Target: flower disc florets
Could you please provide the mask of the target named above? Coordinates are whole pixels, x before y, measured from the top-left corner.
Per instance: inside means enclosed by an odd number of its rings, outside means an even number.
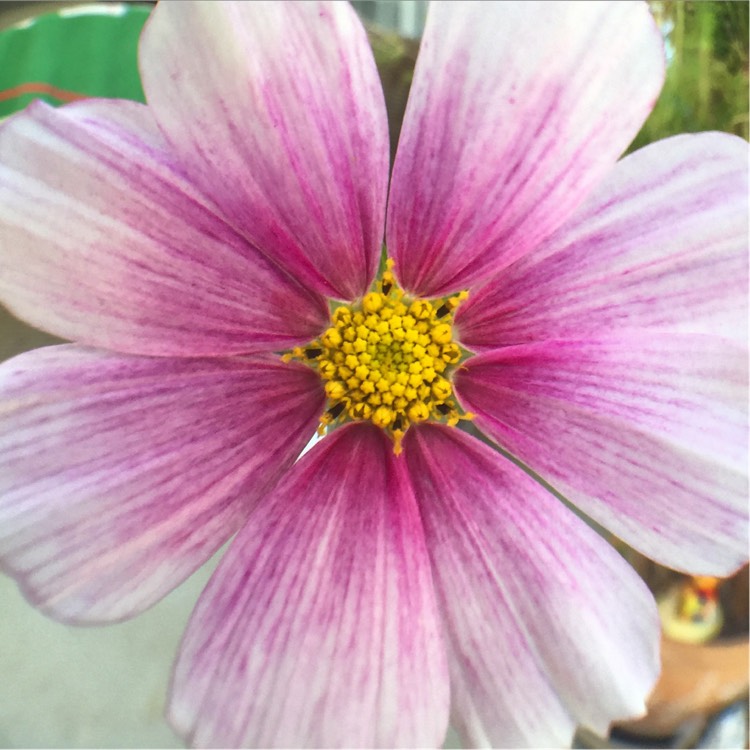
[[[358,305],[340,305],[332,312],[330,328],[304,348],[297,348],[283,356],[285,360],[298,359],[315,367],[324,381],[330,406],[321,418],[320,433],[329,425],[352,420],[357,421],[368,420],[385,430],[393,439],[395,452],[400,454],[403,435],[411,424],[431,420],[454,426],[462,419],[471,419],[474,415],[462,412],[454,399],[450,373],[466,354],[452,339],[453,314],[458,304],[468,296],[467,291],[445,299],[432,300],[408,298],[398,286],[392,272],[393,262],[388,260],[382,277]]]

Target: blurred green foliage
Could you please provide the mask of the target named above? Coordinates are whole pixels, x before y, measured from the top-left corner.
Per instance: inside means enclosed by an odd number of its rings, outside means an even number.
[[[632,150],[658,139],[679,133],[712,130],[726,131],[748,138],[748,39],[749,3],[723,0],[652,0],[649,4],[665,38],[668,64],[666,81],[659,100],[651,115],[632,145]]]

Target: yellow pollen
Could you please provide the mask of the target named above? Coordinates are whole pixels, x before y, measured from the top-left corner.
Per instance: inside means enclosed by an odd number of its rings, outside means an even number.
[[[338,306],[331,315],[331,325],[321,336],[305,347],[298,347],[283,355],[284,361],[299,360],[315,368],[321,376],[329,403],[321,419],[320,431],[347,421],[370,421],[387,432],[393,441],[395,454],[400,454],[403,438],[410,425],[430,420],[453,426],[463,419],[473,419],[472,414],[462,412],[454,399],[451,372],[467,354],[453,340],[452,322],[456,307],[468,296],[467,292],[441,299],[409,298],[399,287],[392,272],[393,262],[388,260],[386,269],[371,291],[363,297],[360,304]]]
[[[443,323],[436,326],[432,329],[430,334],[433,341],[438,344],[446,344],[450,342],[452,337],[451,325]]]
[[[383,299],[381,295],[375,292],[373,292],[366,295],[363,299],[362,304],[363,310],[364,310],[370,313],[375,313],[383,307]],[[368,317],[368,321],[372,324],[373,322],[377,325],[378,320],[372,321]]]
[[[340,346],[343,340],[340,331],[335,328],[329,328],[323,335],[321,338],[322,343],[329,348],[336,348]]]

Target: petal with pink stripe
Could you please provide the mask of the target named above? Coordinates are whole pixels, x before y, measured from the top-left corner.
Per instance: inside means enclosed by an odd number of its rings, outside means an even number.
[[[188,356],[215,355],[283,348],[310,340],[326,325],[327,309],[324,300],[306,290],[234,232],[183,176],[146,107],[130,101],[87,101],[56,109],[39,102],[6,121],[0,128],[0,297],[18,316],[51,333],[89,345],[135,354]]]
[[[140,64],[146,98],[160,125],[190,175],[252,243],[315,290],[327,296],[352,299],[365,292],[377,269],[382,241],[389,162],[387,118],[381,85],[364,29],[348,2],[212,2],[162,3],[156,8],[141,37]]]
[[[287,365],[265,356],[239,359],[176,359],[115,356],[71,346],[33,350],[0,366],[0,558],[3,567],[18,579],[25,595],[51,617],[79,623],[106,622],[133,616],[160,599],[200,566],[236,531],[259,496],[263,495],[296,459],[315,428],[325,400],[318,378],[308,367]]]
[[[748,142],[728,134],[705,133],[673,137],[650,145],[626,157],[570,220],[531,254],[505,269],[457,310],[456,323],[462,344],[476,351],[546,339],[595,337],[626,329],[649,329],[711,334],[746,342],[748,307]]]
[[[663,82],[664,62],[661,37],[645,3],[627,2],[435,2],[430,6],[393,169],[386,236],[401,284],[422,296],[440,295],[477,284],[529,252],[566,220],[613,165],[637,133],[652,108]]]
[[[645,585],[614,549],[527,474],[484,444],[459,430],[436,425],[423,425],[408,431],[403,445],[424,525],[440,607],[448,636],[454,721],[470,747],[569,747],[577,723],[606,735],[610,721],[643,713],[647,696],[659,673],[659,625],[654,601]]]
[[[448,678],[421,522],[402,459],[394,457],[391,442],[375,426],[357,424],[340,428],[305,455],[275,491],[256,507],[203,593],[190,622],[175,667],[169,716],[175,728],[197,746],[314,747],[433,747],[441,744],[448,722]]]
[[[456,376],[456,389],[462,405],[476,413],[478,426],[547,481],[593,519],[656,562],[687,572],[727,576],[748,559],[747,477],[748,465],[747,401],[748,363],[746,349],[726,340],[699,335],[633,332],[610,338],[582,341],[555,341],[509,347],[472,358]]]

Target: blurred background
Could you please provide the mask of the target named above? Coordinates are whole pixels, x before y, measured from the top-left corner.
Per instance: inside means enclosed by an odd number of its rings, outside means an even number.
[[[134,621],[102,628],[73,628],[47,620],[23,600],[11,579],[0,575],[0,747],[182,747],[162,718],[172,659],[191,610],[216,563],[215,559],[159,604]],[[652,588],[660,604],[664,628],[662,677],[651,699],[649,715],[642,720],[615,727],[607,739],[580,732],[576,740],[577,747],[748,747],[748,569],[729,580],[690,579],[653,564],[611,539]],[[36,97],[57,105],[90,95],[144,100],[136,65],[137,37],[153,5],[146,3],[5,2],[0,2],[0,119],[21,109]],[[664,36],[669,70],[662,97],[630,149],[678,133],[720,129],[748,139],[748,2],[651,0],[650,6]],[[394,151],[428,6],[423,0],[357,0],[353,4],[366,23],[385,89]],[[58,340],[26,326],[0,307],[0,360]],[[455,737],[449,737],[447,746],[456,746]]]

